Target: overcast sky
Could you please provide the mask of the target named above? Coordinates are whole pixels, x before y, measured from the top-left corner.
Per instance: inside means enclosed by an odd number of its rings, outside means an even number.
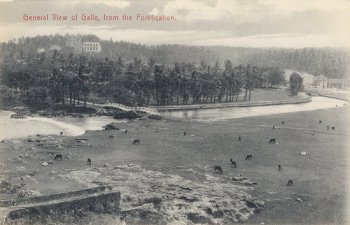
[[[78,34],[94,34],[104,39],[120,40],[148,44],[174,43],[192,45],[222,45],[252,47],[284,47],[288,48],[315,47],[350,47],[350,1],[340,0],[241,0],[237,1],[225,0],[201,0],[133,1],[128,0],[114,1],[86,1],[80,0],[72,1],[59,1],[55,0],[39,1],[0,0],[0,42],[23,36],[34,36],[38,34],[63,34],[67,33]],[[138,14],[147,15],[161,15],[174,16],[176,21],[163,22],[121,21],[120,15],[127,14],[134,17]],[[23,21],[23,14],[37,16],[49,14],[49,21]],[[81,21],[81,14],[93,14],[99,16],[100,21]],[[68,16],[69,21],[52,21],[52,13]],[[120,16],[118,21],[102,21],[103,14]],[[78,21],[73,21],[69,18],[78,13]]]

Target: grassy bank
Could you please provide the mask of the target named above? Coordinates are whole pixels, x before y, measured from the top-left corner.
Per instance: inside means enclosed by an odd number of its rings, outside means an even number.
[[[255,197],[264,201],[265,206],[261,213],[255,214],[245,222],[258,225],[263,222],[267,224],[340,224],[345,216],[344,210],[347,187],[347,164],[349,132],[347,124],[349,112],[348,106],[330,109],[232,120],[221,122],[206,123],[165,120],[140,120],[118,125],[121,130],[97,131],[88,132],[81,137],[88,140],[80,143],[69,137],[51,137],[51,147],[42,140],[39,144],[33,136],[33,142],[22,141],[1,143],[3,171],[1,175],[13,178],[18,176],[18,183],[24,183],[26,189],[33,189],[45,194],[77,189],[94,184],[97,180],[87,176],[83,183],[73,179],[60,179],[67,174],[92,168],[86,164],[87,157],[91,158],[97,173],[116,165],[127,164],[135,164],[143,168],[165,174],[178,175],[184,179],[196,182],[208,182],[208,176],[214,177],[210,184],[229,184],[228,178],[240,175],[258,183],[247,191]],[[53,159],[52,155],[46,153],[50,151],[70,156],[62,161],[55,161],[47,167],[40,166],[42,163]],[[213,172],[212,165],[220,165],[223,170],[223,176]],[[229,161],[232,157],[237,163],[238,168],[231,168]],[[293,179],[294,183],[292,187],[286,187],[288,179]],[[244,160],[247,154],[253,154],[253,161]],[[132,139],[140,139],[140,145],[132,145]],[[326,130],[327,125],[335,126],[336,131]],[[278,144],[268,144],[270,138],[275,138]],[[308,151],[308,156],[300,156],[301,151]],[[282,171],[277,170],[277,164],[282,165]],[[27,175],[37,170],[33,176]],[[277,129],[271,129],[273,124]],[[238,141],[238,135],[243,139]],[[186,130],[186,136],[182,135]],[[25,177],[22,181],[19,177]]]
[[[335,98],[347,101],[350,101],[350,93],[349,89],[344,89],[326,88],[321,88],[323,89],[317,88],[310,88],[310,90],[312,93],[321,95],[327,97]]]
[[[159,111],[169,111],[182,110],[203,109],[215,108],[236,107],[242,107],[257,106],[270,105],[283,104],[302,103],[309,102],[311,99],[303,93],[301,93],[297,96],[291,96],[289,91],[285,89],[256,89],[254,91],[255,95],[249,100],[244,101],[243,98],[233,102],[228,102],[204,103],[199,104],[177,105],[155,106],[151,106],[151,108],[155,108]]]

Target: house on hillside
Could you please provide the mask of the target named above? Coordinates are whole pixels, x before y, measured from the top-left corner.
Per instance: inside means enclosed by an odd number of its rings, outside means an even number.
[[[101,46],[99,42],[82,42],[82,52],[101,52]]]
[[[349,81],[348,81],[345,79],[328,79],[327,83],[327,87],[330,88],[342,88],[340,89],[348,88],[349,86]]]
[[[321,75],[316,77],[315,77],[313,82],[313,86],[317,88],[337,88],[342,89],[349,88],[350,86],[349,80],[345,79],[328,78],[323,75]]]
[[[66,46],[69,47],[73,48],[75,54],[76,53],[80,54],[85,53],[100,53],[101,51],[101,46],[100,42],[93,39],[85,38],[84,41],[81,37],[71,36],[66,42]]]
[[[313,80],[313,86],[316,88],[326,88],[327,86],[328,78],[323,75],[319,75],[321,76],[315,76]]]

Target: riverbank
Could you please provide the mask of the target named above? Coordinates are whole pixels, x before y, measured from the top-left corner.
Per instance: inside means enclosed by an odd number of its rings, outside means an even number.
[[[319,89],[321,88],[311,88],[310,87],[309,92],[315,95],[338,99],[350,102],[350,90],[346,89],[325,88]]]
[[[6,111],[0,111],[0,122],[1,126],[0,133],[0,140],[16,138],[21,138],[26,137],[29,135],[34,135],[38,134],[43,135],[50,135],[54,134],[58,135],[61,131],[66,136],[75,136],[83,134],[88,130],[99,130],[103,129],[103,126],[112,122],[118,122],[116,121],[125,122],[122,120],[115,120],[111,117],[101,116],[92,117],[88,116],[80,117],[65,116],[55,117],[46,117],[40,116],[28,117],[24,119],[13,119],[9,116],[14,112]]]
[[[241,96],[239,97],[240,101],[232,102],[208,103],[199,104],[181,105],[149,106],[147,107],[131,107],[117,103],[111,103],[101,104],[89,102],[86,103],[86,108],[81,105],[67,105],[55,104],[46,110],[39,110],[29,109],[23,106],[3,109],[3,110],[12,111],[19,115],[24,114],[16,109],[20,108],[26,113],[46,117],[60,117],[65,116],[80,117],[84,117],[84,115],[95,116],[113,116],[117,113],[121,113],[124,111],[133,111],[144,112],[148,114],[157,114],[157,112],[186,110],[205,109],[236,107],[268,106],[271,105],[294,104],[311,102],[311,98],[302,92],[297,96],[290,96],[290,92],[286,89],[255,89],[250,101],[243,101]]]
[[[200,109],[228,108],[229,107],[242,107],[263,106],[276,105],[289,104],[293,104],[306,103],[311,101],[311,97],[306,95],[302,92],[297,96],[290,96],[289,90],[283,89],[256,89],[250,101],[243,101],[231,102],[211,103],[201,104],[179,105],[153,106],[148,107],[156,110],[160,112],[169,111],[193,110]]]
[[[62,132],[67,136],[74,136],[83,134],[86,130],[101,130],[106,125],[112,122],[124,122],[128,120],[120,118],[144,118],[159,119],[163,118],[174,119],[188,119],[206,122],[248,117],[259,116],[312,110],[332,108],[336,106],[342,106],[347,103],[343,101],[317,96],[312,98],[312,102],[301,104],[288,104],[264,106],[240,107],[233,107],[193,110],[162,112],[158,115],[150,114],[141,111],[115,112],[109,111],[110,106],[105,108],[106,112],[115,116],[86,116],[88,115],[73,116],[69,115],[56,117],[40,117],[36,116],[23,119],[9,119],[12,112],[6,111],[0,111],[0,121],[3,129],[0,130],[0,140],[5,139],[24,137],[29,135],[44,134],[58,134]]]
[[[102,184],[111,184],[120,190],[122,199],[121,210],[125,211],[130,225],[143,219],[150,224],[178,222],[185,223],[211,220],[223,224],[231,224],[238,221],[244,221],[248,224],[281,224],[302,223],[337,224],[343,221],[347,186],[346,171],[349,130],[345,121],[349,121],[349,106],[277,115],[227,120],[218,122],[202,123],[193,121],[157,120],[143,119],[116,125],[120,130],[90,131],[76,139],[72,137],[46,136],[34,136],[27,139],[16,140],[0,143],[1,149],[2,178],[11,183],[8,190],[15,190],[11,193],[2,193],[1,197],[15,197],[20,191],[31,190],[41,194],[49,194],[82,189]],[[118,216],[108,216],[96,219],[90,224],[110,224],[113,220],[117,225],[120,221]],[[213,170],[213,165],[220,165],[224,171],[222,175]],[[63,154],[63,161],[53,161],[55,154]],[[237,163],[237,168],[232,168],[229,161],[232,157]],[[253,154],[253,161],[244,160],[247,154]],[[293,187],[287,187],[286,183],[291,178],[294,182]],[[275,138],[278,144],[268,144],[269,138]],[[86,158],[92,158],[92,166],[87,165]],[[325,129],[328,125],[336,127],[335,131]],[[301,151],[308,151],[308,156],[300,156]],[[140,144],[132,145],[134,139],[140,140]],[[282,171],[278,171],[277,164],[282,165]],[[256,202],[252,206],[246,200]],[[141,219],[140,212],[146,216]],[[238,135],[243,139],[238,141]],[[142,204],[137,204],[139,198]],[[108,221],[101,221],[108,217]]]

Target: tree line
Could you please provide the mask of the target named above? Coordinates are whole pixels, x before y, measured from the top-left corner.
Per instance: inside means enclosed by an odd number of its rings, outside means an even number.
[[[271,48],[261,49],[257,48],[227,47],[208,46],[204,47],[196,46],[188,46],[172,44],[167,44],[152,46],[130,43],[122,41],[102,40],[94,35],[61,35],[57,34],[32,37],[22,37],[0,44],[0,58],[7,59],[30,57],[34,57],[38,49],[43,48],[47,50],[56,48],[60,48],[64,55],[67,56],[74,51],[73,46],[68,44],[72,40],[78,39],[82,41],[98,41],[101,45],[102,51],[94,56],[101,60],[108,58],[113,61],[117,61],[121,57],[127,62],[131,61],[136,57],[146,62],[151,58],[155,59],[157,63],[171,65],[177,62],[185,62],[198,63],[202,61],[215,63],[229,60],[235,65],[245,65],[249,64],[256,65],[260,67],[276,67],[307,72],[317,76],[322,74],[329,78],[345,78],[349,79],[349,72],[350,50],[342,48],[313,48],[291,49]]]
[[[106,99],[116,102],[134,106],[207,103],[219,102],[250,101],[253,88],[271,87],[285,83],[284,71],[278,68],[260,67],[251,64],[234,66],[230,60],[225,60],[222,66],[217,62],[212,65],[202,59],[198,65],[191,62],[185,62],[170,64],[158,63],[155,58],[149,58],[146,62],[136,57],[129,62],[120,57],[116,60],[89,55],[75,54],[71,52],[67,55],[64,50],[55,49],[50,51],[22,52],[24,54],[13,54],[11,59],[7,53],[7,58],[3,58],[0,65],[2,105],[20,101],[30,106],[41,106],[46,108],[48,104],[57,103],[75,105],[81,102],[86,106],[86,101],[102,100]],[[12,43],[14,49],[19,46]]]

